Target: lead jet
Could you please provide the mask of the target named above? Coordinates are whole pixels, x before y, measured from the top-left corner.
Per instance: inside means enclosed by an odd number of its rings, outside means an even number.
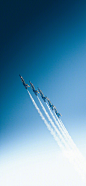
[[[48,103],[52,110],[53,110],[55,106],[52,104],[48,98],[46,98],[48,102]]]
[[[31,81],[29,81],[30,84],[32,89],[36,96],[37,96],[37,93],[39,93],[37,89],[36,91],[35,88],[33,84],[32,85]]]
[[[62,116],[60,113],[59,114],[56,108],[56,107],[54,107],[55,112],[59,119],[60,116]]]
[[[48,97],[45,97],[40,89],[38,88],[40,94],[44,102],[46,102],[46,98]]]
[[[20,77],[23,84],[26,89],[29,87],[31,87],[27,84],[26,84],[22,76],[19,74]]]

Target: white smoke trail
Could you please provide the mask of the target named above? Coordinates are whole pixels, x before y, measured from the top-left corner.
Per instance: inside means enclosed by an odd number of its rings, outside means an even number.
[[[77,147],[69,134],[63,123],[60,118],[57,117],[55,113],[54,114],[61,127],[65,134],[65,136],[68,141],[68,143],[72,146],[70,147],[74,149],[72,150],[76,150],[76,148],[79,153],[80,155],[81,153],[79,151]],[[81,156],[82,156],[83,155],[81,155]]]
[[[72,144],[73,148],[76,148],[76,146],[73,141],[67,130],[64,125],[62,121],[60,120],[62,119],[60,119],[56,116],[60,124],[64,131],[67,136],[67,137]]]
[[[52,112],[50,108],[46,102],[46,106],[47,105],[49,111],[53,118],[60,131],[61,131],[65,139],[67,140],[67,137],[65,133],[63,128],[62,127],[58,122],[56,118]],[[69,142],[69,141],[68,140],[68,142]],[[70,146],[69,147],[70,149]]]
[[[53,112],[54,115],[57,120],[60,124],[61,127],[65,134],[67,133],[67,131],[64,125],[61,121],[61,119],[59,119],[57,115],[56,116],[55,112]]]
[[[79,173],[82,174],[83,168],[82,169],[82,165],[81,161],[80,163],[81,159],[78,159],[78,155],[76,150],[77,150],[76,148],[73,152],[72,148],[73,148],[71,143],[69,143],[70,141],[68,137],[67,139],[67,135],[64,133],[64,129],[60,126],[60,122],[59,124],[52,112],[50,108],[46,102],[46,104],[47,106],[49,111],[53,118],[56,124],[62,133],[65,139],[68,141],[69,145],[69,151],[66,151],[66,154],[65,154],[69,160],[73,163],[76,169],[76,171],[77,169]]]
[[[53,136],[56,141],[63,152],[65,156],[69,159],[69,161],[73,163],[76,170],[77,170],[84,180],[86,182],[84,175],[84,172],[80,170],[76,163],[74,156],[73,151],[66,151],[66,150],[61,142],[55,133],[53,129],[48,123],[41,112],[34,100],[29,91],[27,90],[28,93],[34,105],[42,119],[50,132]],[[44,107],[43,111],[45,109]],[[41,106],[43,106],[42,104]],[[77,156],[76,157],[77,159]]]
[[[65,131],[68,139],[70,143],[70,145],[72,149],[72,156],[75,156],[75,159],[78,161],[83,174],[84,175],[85,175],[84,177],[86,178],[86,160],[85,159],[77,147],[73,141],[71,137],[65,127]],[[59,123],[62,123],[63,126],[62,120],[61,122],[61,118]]]
[[[68,132],[65,127],[61,120],[62,119],[60,119],[56,116],[56,119],[54,116],[47,103],[46,104],[52,116],[55,121],[56,125],[57,124],[56,120],[57,118],[57,122],[58,121],[60,126],[62,127],[60,128],[59,128],[63,134],[65,138],[68,142],[69,146],[71,150],[66,152],[65,156],[66,155],[69,159],[69,156],[72,163],[73,162],[76,168],[79,172],[81,172],[82,177],[84,177],[85,179],[86,175],[85,177],[86,173],[86,163],[85,159],[79,150],[76,146]],[[79,165],[76,166],[77,163]],[[76,164],[75,163],[76,161]]]
[[[63,123],[62,122],[60,118],[58,118],[58,116],[55,114],[55,112],[52,113],[53,115],[52,117],[54,117],[54,120],[55,120],[56,124],[57,124],[58,121],[59,126],[58,126],[65,138],[65,139],[67,141],[70,148],[71,143],[73,141],[70,135],[69,134]],[[50,109],[47,103],[47,106],[50,112],[52,111]],[[60,127],[59,126],[60,126]],[[72,147],[71,147],[72,148]]]
[[[77,154],[78,156],[77,157],[80,155],[80,153],[77,147],[76,146],[73,141],[71,137],[67,131],[65,127],[63,124],[61,125],[61,122],[60,122],[62,120],[58,119],[58,117],[57,117],[57,120],[56,119],[55,116],[53,114],[49,106],[48,106],[48,104],[46,103],[47,106],[50,112],[50,113],[52,116],[57,126],[58,126],[64,137],[68,141],[69,147],[71,149],[75,150],[74,152],[75,152],[76,155],[76,150],[79,153]],[[64,128],[65,128],[65,131],[64,131]],[[57,121],[57,120],[59,120]],[[59,122],[59,123],[58,122]],[[64,127],[63,127],[64,126]]]
[[[64,131],[66,135],[66,138],[68,142],[69,143],[72,150],[71,153],[72,151],[72,157],[74,158],[75,156],[75,158],[79,164],[80,167],[82,171],[82,173],[83,171],[85,175],[86,173],[86,160],[85,159],[77,147],[69,134],[62,121],[60,120],[62,119],[58,119],[57,115],[56,117],[58,121],[60,125],[61,123],[61,126]]]
[[[59,137],[67,149],[69,148],[67,144],[59,131],[53,122],[46,110],[43,105],[38,96],[37,97],[39,102],[47,117],[53,127],[57,133]]]
[[[57,136],[56,135],[53,129],[48,123],[47,121],[41,112],[34,100],[29,91],[27,90],[28,93],[36,109],[44,122],[50,132],[53,136],[55,140],[58,144],[62,151],[65,151],[64,147]]]
[[[71,137],[70,135],[70,137],[71,141],[69,139],[66,134],[68,133],[65,134],[64,131],[63,127],[62,129],[60,125],[55,118],[50,108],[46,102],[46,104],[56,124],[58,126],[64,137],[68,142],[67,144],[69,143],[69,145],[70,146],[66,145],[67,147],[67,151],[66,152],[68,157],[70,157],[69,159],[75,163],[73,164],[77,167],[75,168],[78,169],[78,168],[82,170],[80,171],[83,171],[85,166],[84,167],[82,166],[86,164],[82,164],[85,163],[84,158],[83,160],[83,156],[80,155],[80,152],[74,143],[74,141],[73,143],[75,148],[73,148],[73,146],[71,142],[72,142],[73,141]],[[39,98],[38,99],[44,111],[45,113],[46,111],[44,107]],[[47,112],[46,116],[47,114],[47,116],[49,120],[49,116]],[[54,128],[55,130],[57,129],[55,128]],[[77,162],[79,164],[77,165]],[[78,166],[80,166],[78,167],[76,166]],[[50,121],[51,123],[51,120]],[[66,128],[65,129],[66,131]],[[69,153],[69,156],[68,155]]]
[[[61,127],[64,132],[64,135],[70,145],[71,145],[72,142],[72,146],[74,150],[74,146],[76,149],[76,146],[73,141],[67,130],[64,125],[60,118],[58,118],[58,116],[54,113],[53,113],[56,119],[59,123]]]

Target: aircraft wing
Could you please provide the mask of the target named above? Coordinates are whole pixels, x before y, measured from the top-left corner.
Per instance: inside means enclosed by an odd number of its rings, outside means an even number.
[[[35,90],[35,92],[39,93],[38,90]]]
[[[40,94],[43,94],[41,90],[38,88]]]
[[[31,88],[35,90],[35,88],[33,84],[32,84],[30,80],[29,82],[31,86]]]
[[[27,87],[31,87],[27,84],[26,85]]]
[[[48,97],[47,98],[46,97],[47,101],[51,102],[50,101]]]

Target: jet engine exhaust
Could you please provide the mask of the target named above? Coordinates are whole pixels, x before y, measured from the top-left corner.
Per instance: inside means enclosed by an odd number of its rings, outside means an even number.
[[[33,103],[33,104],[41,117],[41,118],[44,122],[50,132],[53,136],[55,140],[58,144],[62,151],[64,151],[64,147],[61,143],[59,139],[56,135],[52,127],[50,126],[45,118],[38,107],[33,98],[28,90],[27,91],[28,93]]]

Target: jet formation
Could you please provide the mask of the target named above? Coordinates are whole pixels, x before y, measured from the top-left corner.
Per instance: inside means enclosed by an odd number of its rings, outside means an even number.
[[[51,102],[48,97],[47,99],[48,103],[52,110],[54,110],[54,106],[55,107]]]
[[[45,97],[40,89],[38,88],[40,94],[44,102],[46,102],[47,97]]]
[[[36,96],[37,96],[37,93],[39,93],[37,89],[36,91],[35,88],[31,82],[30,80],[29,82],[30,84],[32,89]]]
[[[26,87],[31,87],[27,84],[26,84],[22,76],[19,74],[20,77],[23,84],[26,89],[28,88]]]
[[[35,88],[33,84],[32,84],[30,80],[29,82],[33,91],[36,96],[37,96],[37,95],[39,92],[44,102],[46,102],[47,101],[51,109],[55,111],[55,113],[58,117],[59,118],[61,116],[63,116],[59,113],[58,112],[56,108],[51,102],[48,97],[43,95],[42,91],[38,88],[38,90],[35,90]],[[22,76],[19,74],[20,77],[23,84],[26,89],[29,87],[31,87],[27,84],[26,84]]]

